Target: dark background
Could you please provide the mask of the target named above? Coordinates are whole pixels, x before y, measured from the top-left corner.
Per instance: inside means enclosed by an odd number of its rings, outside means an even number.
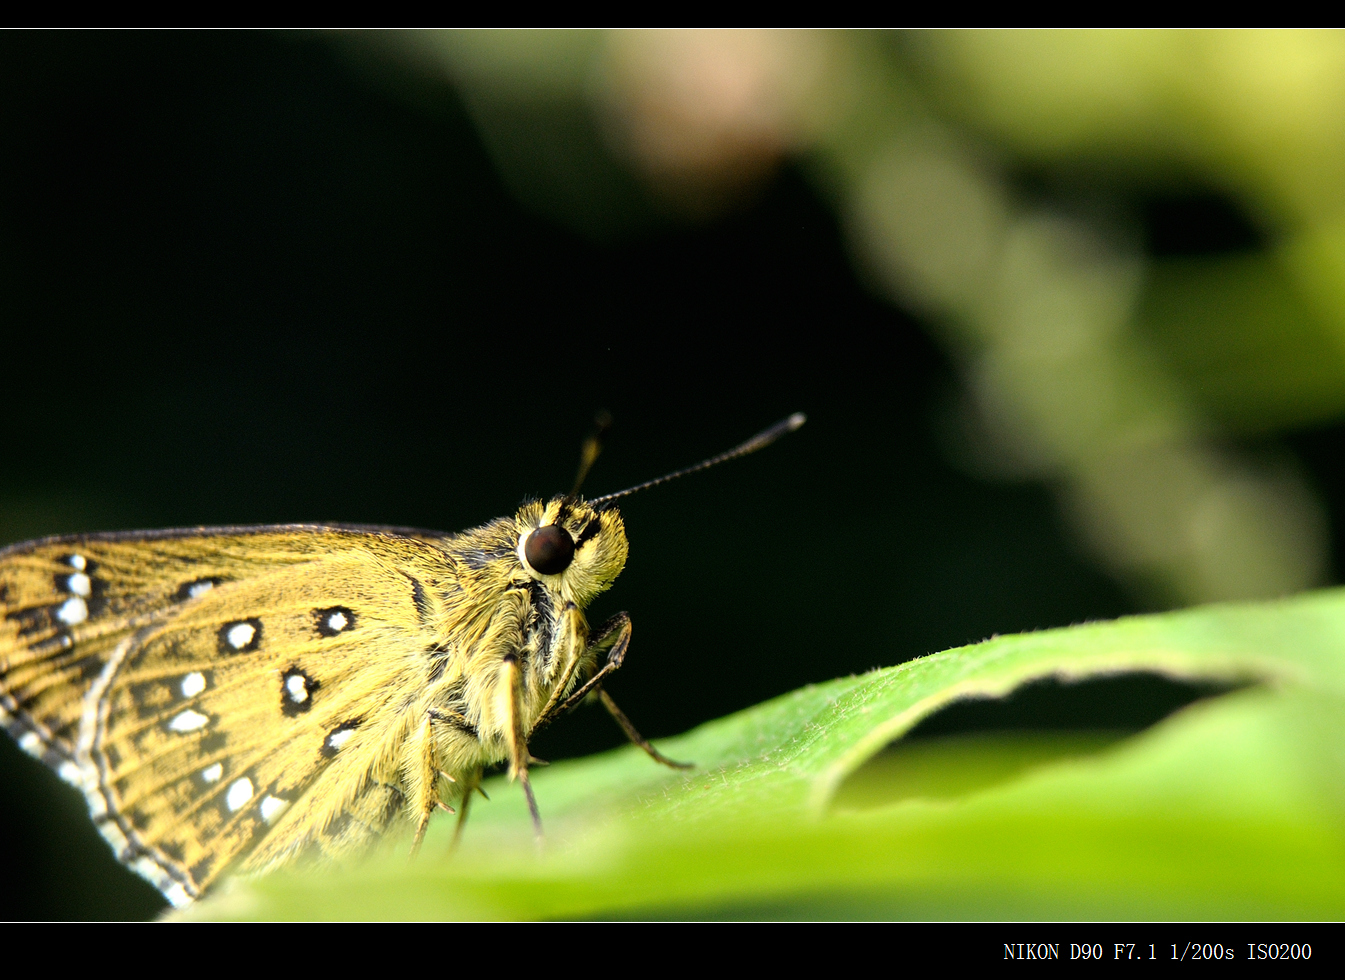
[[[945,462],[935,421],[956,382],[919,323],[871,295],[854,274],[833,215],[799,175],[785,168],[740,207],[708,223],[664,225],[601,245],[527,213],[507,194],[448,85],[411,101],[372,81],[320,38],[250,34],[12,34],[0,39],[0,370],[3,374],[0,543],[73,530],[332,520],[461,529],[512,511],[524,496],[566,490],[595,410],[609,408],[616,421],[587,491],[608,493],[720,451],[795,410],[809,413],[809,425],[766,452],[625,501],[632,558],[591,619],[628,609],[636,627],[629,660],[608,689],[646,735],[663,737],[810,682],[878,667],[997,634],[1134,612],[1134,602],[1073,548],[1043,487],[982,482]],[[73,790],[0,738],[0,839],[6,875],[0,918],[146,917],[163,906],[152,888],[116,865]],[[1137,204],[1164,250],[1237,248],[1240,227],[1215,199]],[[547,731],[533,751],[551,759],[615,747],[623,738],[603,713],[585,709]],[[1300,449],[1328,488],[1339,439],[1331,432],[1302,436]],[[1170,220],[1172,207],[1208,220]]]

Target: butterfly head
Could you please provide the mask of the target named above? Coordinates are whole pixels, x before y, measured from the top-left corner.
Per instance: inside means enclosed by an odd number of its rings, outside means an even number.
[[[582,608],[612,584],[624,567],[628,552],[628,544],[621,515],[615,507],[596,508],[583,500],[569,496],[559,496],[547,501],[532,501],[523,505],[516,517],[518,532],[516,552],[525,572],[565,600],[573,601]]]

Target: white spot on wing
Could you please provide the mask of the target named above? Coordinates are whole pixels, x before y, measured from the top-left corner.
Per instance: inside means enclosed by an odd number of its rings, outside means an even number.
[[[196,598],[208,592],[214,587],[214,583],[209,580],[202,580],[192,584],[187,588],[187,593],[190,598]]]
[[[236,624],[228,629],[226,636],[227,641],[235,650],[241,650],[252,642],[256,632],[255,627],[250,623],[245,622]]]
[[[163,883],[167,877],[161,865],[148,856],[142,856],[130,865],[134,871],[157,885]]]
[[[231,812],[236,812],[246,805],[254,794],[254,788],[250,779],[246,776],[240,778],[230,785],[226,797],[226,804]]]
[[[223,774],[223,764],[218,761],[200,772],[201,778],[207,783],[213,783],[219,781]]]
[[[288,801],[279,798],[271,795],[267,795],[260,804],[260,811],[263,819],[270,823],[288,806]]]
[[[198,730],[209,724],[210,720],[208,716],[192,709],[188,709],[175,716],[170,722],[168,727],[175,732],[184,733]]]
[[[297,673],[289,675],[286,679],[286,690],[291,700],[295,703],[302,703],[308,699],[309,695],[306,680],[303,675]]]
[[[76,572],[67,576],[66,583],[67,590],[79,596],[88,597],[91,593],[91,581],[88,575],[81,572]]]
[[[84,571],[87,566],[86,560],[82,555],[74,554],[68,557],[68,564],[72,567],[79,571]]]
[[[19,739],[19,744],[22,749],[29,754],[36,755],[40,754],[42,747],[42,740],[36,733],[30,730],[24,733]]]
[[[164,895],[175,908],[182,908],[190,904],[193,899],[180,882],[174,882],[162,890]]]
[[[74,626],[88,619],[88,608],[83,598],[76,596],[65,601],[56,612],[56,618],[67,625]]]
[[[207,686],[205,678],[201,672],[197,671],[187,675],[182,679],[180,687],[181,693],[184,697],[191,698],[202,692]]]
[[[347,617],[344,612],[336,611],[331,614],[327,621],[328,628],[334,632],[339,632],[345,629],[349,622]]]
[[[352,728],[342,728],[335,731],[330,734],[327,739],[327,745],[333,751],[339,751],[349,740],[353,735],[356,729]]]

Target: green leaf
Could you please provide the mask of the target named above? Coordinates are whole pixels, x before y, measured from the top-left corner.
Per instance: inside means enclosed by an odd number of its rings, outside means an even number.
[[[450,918],[1341,918],[1345,904],[1345,592],[1331,591],[1268,604],[1215,607],[997,638],[867,674],[807,687],[658,744],[667,755],[697,763],[688,773],[657,766],[633,747],[534,771],[534,784],[548,832],[541,854],[535,849],[521,792],[499,779],[487,786],[492,801],[475,803],[462,848],[451,854],[452,818],[435,821],[419,859],[408,862],[404,839],[367,861],[342,870],[237,880],[184,914],[190,918]],[[900,741],[914,725],[961,699],[1003,696],[1044,677],[1070,682],[1137,672],[1208,684],[1230,692],[1196,701],[1142,731],[1082,730],[984,732]]]

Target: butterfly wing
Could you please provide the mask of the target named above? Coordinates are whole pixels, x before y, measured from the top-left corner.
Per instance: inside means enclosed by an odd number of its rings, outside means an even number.
[[[154,883],[176,905],[193,899],[228,866],[262,854],[272,864],[308,847],[339,854],[376,836],[397,811],[396,748],[423,719],[411,709],[427,679],[438,597],[451,590],[453,565],[431,538],[372,528],[284,526],[70,537],[33,542],[0,551],[0,722],[33,754],[84,791],[96,823],[123,861]]]

